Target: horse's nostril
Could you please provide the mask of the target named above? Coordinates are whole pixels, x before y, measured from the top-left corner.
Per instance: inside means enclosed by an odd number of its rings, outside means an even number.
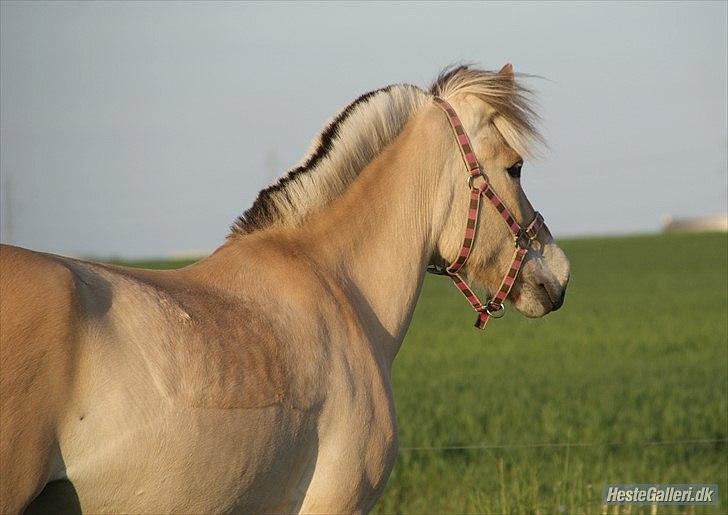
[[[558,300],[554,305],[553,310],[554,311],[555,311],[561,308],[564,302],[566,290],[566,288],[562,288],[560,296]]]
[[[552,304],[552,311],[556,311],[562,306],[564,301],[566,288],[562,288],[560,292],[559,296],[556,300],[554,295],[552,295],[551,290],[548,289],[545,284],[542,283],[538,285],[544,290]]]

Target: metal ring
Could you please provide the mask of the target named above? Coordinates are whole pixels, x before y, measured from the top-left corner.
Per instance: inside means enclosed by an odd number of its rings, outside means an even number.
[[[469,175],[468,178],[468,187],[472,190],[474,186],[473,183],[474,179],[478,178],[482,178],[485,182],[487,182],[487,178],[485,174],[481,171],[476,175]]]
[[[497,319],[502,318],[505,314],[505,305],[503,304],[499,304],[499,309],[492,311],[489,309],[490,303],[489,303],[484,306],[485,311],[488,313],[489,317],[490,316]]]

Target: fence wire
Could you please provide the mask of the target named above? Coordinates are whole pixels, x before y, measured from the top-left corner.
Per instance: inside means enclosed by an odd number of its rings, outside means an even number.
[[[479,444],[455,446],[422,446],[400,447],[400,452],[426,452],[470,450],[507,449],[550,448],[585,447],[595,447],[660,446],[700,444],[713,444],[728,443],[728,438],[720,439],[696,439],[632,442],[568,442],[546,443],[524,443],[502,444]]]

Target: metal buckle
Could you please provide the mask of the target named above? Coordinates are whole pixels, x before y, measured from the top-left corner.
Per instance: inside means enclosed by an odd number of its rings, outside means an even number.
[[[519,226],[519,231],[515,236],[514,234],[514,239],[515,247],[520,248],[526,249],[530,246],[532,239],[528,235],[525,229]]]
[[[500,303],[498,309],[492,311],[490,307],[492,303],[489,303],[484,306],[484,309],[489,316],[496,319],[502,318],[505,314],[505,305]]]
[[[527,237],[532,241],[536,239],[540,230],[544,224],[544,221],[542,216],[539,212],[535,212],[534,218],[528,226],[523,230]]]
[[[426,269],[426,271],[432,274],[437,275],[450,275],[448,274],[447,273],[446,268],[439,265],[428,265]]]

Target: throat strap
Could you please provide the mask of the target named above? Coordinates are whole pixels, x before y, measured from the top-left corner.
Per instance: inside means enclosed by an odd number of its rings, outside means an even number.
[[[542,216],[537,212],[532,222],[525,229],[519,224],[492,188],[477,160],[469,138],[458,115],[449,103],[442,98],[434,97],[435,104],[444,111],[454,134],[469,176],[470,198],[463,241],[457,259],[446,268],[428,268],[429,272],[449,276],[455,285],[478,314],[475,326],[482,330],[490,318],[500,318],[504,313],[504,302],[511,290],[521,268],[529,247],[545,224]],[[515,248],[510,268],[504,277],[497,292],[490,301],[483,304],[459,273],[470,255],[477,229],[481,202],[483,196],[493,205],[508,227],[514,238]],[[473,183],[478,176],[483,179],[479,187]]]

